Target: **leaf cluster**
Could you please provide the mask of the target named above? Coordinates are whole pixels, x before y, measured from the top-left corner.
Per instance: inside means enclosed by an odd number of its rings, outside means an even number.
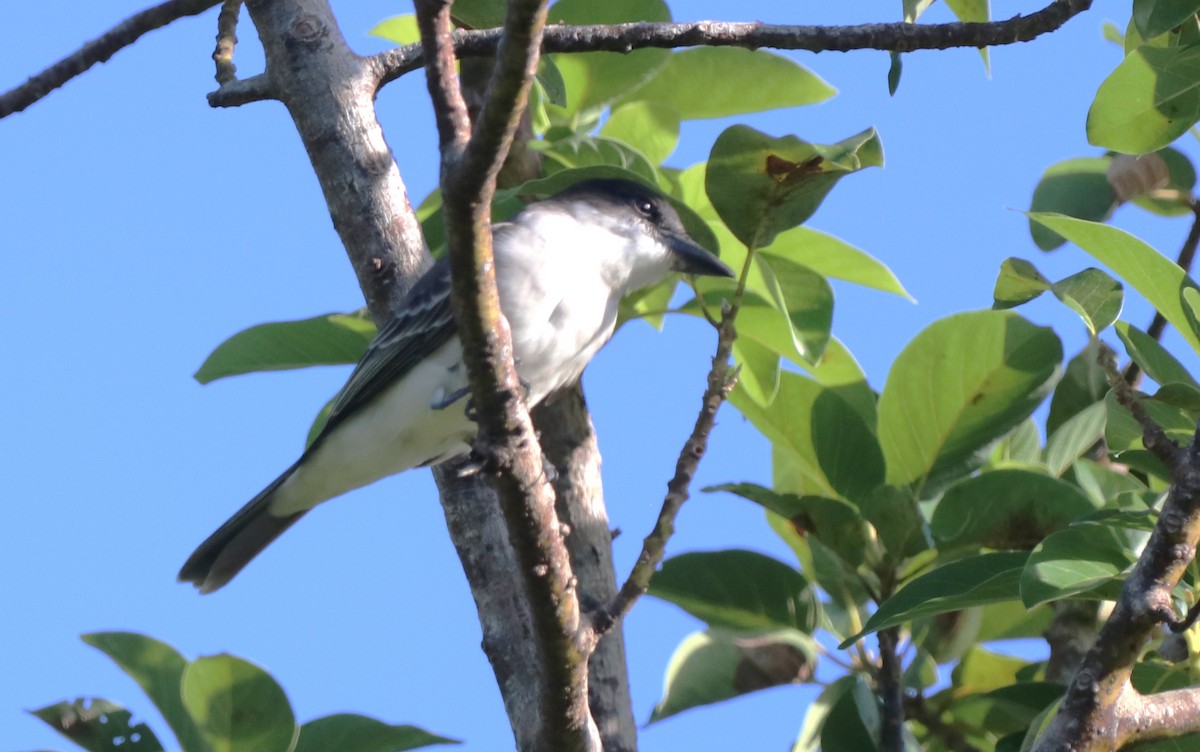
[[[87,752],[162,752],[166,748],[192,752],[227,752],[271,750],[282,752],[394,752],[457,742],[408,725],[391,725],[373,718],[349,713],[332,714],[299,725],[283,689],[265,670],[245,660],[225,653],[188,660],[167,644],[139,634],[126,632],[102,632],[83,635],[84,642],[105,654],[141,687],[174,736],[175,744],[165,744],[145,722],[134,722],[132,713],[116,703],[100,698],[84,698],[56,703],[30,712]]]

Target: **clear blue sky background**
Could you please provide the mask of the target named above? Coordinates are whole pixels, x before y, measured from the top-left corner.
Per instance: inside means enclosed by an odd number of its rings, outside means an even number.
[[[511,735],[480,642],[478,623],[427,472],[419,470],[354,493],[304,519],[227,589],[206,598],[173,581],[177,568],[197,543],[298,455],[312,416],[348,375],[345,368],[247,376],[201,387],[190,377],[214,345],[250,324],[356,309],[362,300],[301,145],[282,106],[269,102],[226,111],[209,109],[215,12],[157,31],[21,114],[0,122],[0,391],[6,400],[0,454],[0,752],[68,746],[24,710],[78,695],[107,696],[164,728],[136,685],[77,636],[95,630],[137,630],[162,639],[190,656],[228,651],[265,666],[283,684],[302,721],[341,710],[359,712],[461,738],[469,750],[511,750]],[[1063,30],[1036,42],[993,50],[990,79],[974,50],[908,54],[899,94],[888,97],[886,53],[794,54],[841,91],[823,105],[741,118],[761,130],[830,143],[873,125],[881,131],[888,166],[852,176],[838,186],[810,224],[850,241],[890,264],[919,303],[838,283],[835,331],[859,358],[878,389],[904,342],[937,317],[990,305],[995,272],[1008,255],[1034,259],[1054,279],[1092,264],[1075,248],[1043,258],[1030,241],[1022,215],[1042,169],[1061,158],[1098,153],[1085,143],[1084,120],[1092,95],[1121,52],[1101,39],[1102,20],[1127,21],[1129,0],[1103,0]],[[619,572],[626,573],[658,509],[677,452],[697,409],[714,336],[696,321],[678,319],[662,335],[641,324],[627,327],[593,364],[585,380],[605,459],[604,470]],[[788,749],[815,689],[782,687],[643,729],[644,750]],[[0,87],[8,88],[142,6],[142,2],[81,2],[9,3]],[[436,185],[435,141],[421,74],[387,87],[377,102],[388,138],[414,199]],[[756,509],[731,498],[700,494],[684,509],[671,552],[746,546],[793,561]],[[675,608],[647,598],[626,622],[635,708],[643,721],[659,695],[663,670],[676,643],[701,625]],[[676,0],[675,18],[853,23],[897,20],[901,2],[818,3]],[[695,486],[769,478],[768,444],[727,407]],[[357,51],[370,54],[387,46],[365,32],[386,16],[410,11],[405,2],[335,2],[344,33]],[[1188,225],[1123,209],[1117,221],[1174,257]],[[687,123],[673,166],[700,162],[725,122]],[[1080,324],[1048,301],[1029,307],[1028,316],[1057,326],[1072,353],[1084,342]],[[261,70],[254,30],[244,21],[236,60],[244,76]],[[1036,1],[993,3],[999,18],[1040,6]],[[1132,302],[1125,315],[1144,328],[1151,312]],[[939,5],[926,18],[949,18]]]

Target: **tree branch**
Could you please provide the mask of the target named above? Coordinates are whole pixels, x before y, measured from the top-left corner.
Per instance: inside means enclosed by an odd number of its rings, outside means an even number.
[[[903,734],[905,715],[904,702],[903,671],[898,653],[899,635],[899,626],[879,630],[877,636],[880,652],[880,667],[877,691],[880,695],[882,707],[880,749],[884,752],[902,752],[905,747]]]
[[[898,52],[959,47],[985,47],[1024,42],[1060,28],[1068,19],[1090,8],[1092,0],[1054,0],[1045,7],[1029,15],[996,22],[931,24],[891,23],[850,26],[814,26],[706,21],[682,23],[635,23],[581,26],[555,25],[544,30],[542,53],[562,53],[604,51],[624,53],[643,48],[676,48],[692,46],[728,46],[811,51],[815,52],[866,49]],[[377,71],[381,86],[424,65],[421,44],[412,44],[379,54],[369,59]],[[499,29],[457,31],[452,35],[457,57],[493,55],[502,34]]]
[[[268,62],[265,78],[290,113],[322,189],[334,225],[352,263],[372,316],[378,325],[388,320],[394,307],[430,263],[419,224],[408,201],[406,189],[374,112],[374,88],[361,59],[348,48],[326,0],[246,0],[246,7],[257,29]]]
[[[1200,688],[1192,687],[1147,695],[1141,695],[1128,686],[1122,697],[1120,712],[1121,735],[1127,739],[1127,743],[1179,737],[1189,734],[1200,733]]]
[[[554,484],[559,519],[567,526],[566,543],[581,602],[586,610],[590,605],[607,603],[617,592],[612,546],[613,537],[605,507],[600,468],[601,460],[596,438],[581,386],[577,386],[539,404],[531,413],[547,458],[558,471]],[[616,624],[598,643],[588,659],[588,687],[589,709],[599,732],[604,752],[636,752],[638,724],[633,713],[622,625]]]
[[[733,302],[724,304],[718,330],[718,342],[702,399],[702,406],[693,428],[678,457],[674,476],[668,484],[668,490],[652,532],[644,540],[642,550],[627,579],[609,603],[591,614],[592,629],[598,635],[604,635],[627,614],[639,598],[647,592],[653,574],[664,555],[667,542],[674,532],[675,520],[682,506],[688,500],[690,483],[707,448],[708,438],[714,426],[717,413],[736,383],[738,370],[731,365],[730,359],[736,334],[735,322],[752,254],[748,254]]]
[[[1086,749],[1115,749],[1136,738],[1157,738],[1171,733],[1157,723],[1181,724],[1188,730],[1200,724],[1200,704],[1183,702],[1178,711],[1197,714],[1183,719],[1147,709],[1159,700],[1145,701],[1129,684],[1132,669],[1148,641],[1163,624],[1172,625],[1180,621],[1174,610],[1171,594],[1193,557],[1200,534],[1200,428],[1188,449],[1175,446],[1148,415],[1132,388],[1118,372],[1113,352],[1105,347],[1100,358],[1118,400],[1129,409],[1143,428],[1145,446],[1166,464],[1173,481],[1149,541],[1124,585],[1112,614],[1080,666],[1054,719],[1035,748],[1039,752]]]
[[[216,46],[212,56],[216,67],[215,79],[221,87],[236,81],[236,67],[233,62],[234,49],[237,43],[236,31],[242,0],[223,0],[218,19],[218,31],[216,39]]]
[[[218,4],[221,0],[168,0],[131,16],[72,53],[0,96],[0,119],[23,110],[95,65],[106,61],[121,49],[132,44],[144,34],[167,25],[183,17],[197,15]]]
[[[902,52],[930,49],[997,46],[1029,41],[1057,29],[1074,16],[1090,8],[1092,0],[1056,0],[1033,14],[988,23],[952,23],[927,25],[904,23],[867,24],[854,26],[813,26],[705,21],[682,23],[635,23],[581,26],[555,25],[543,30],[541,53],[562,53],[604,51],[624,53],[643,48],[677,48],[695,46],[727,46],[822,52],[867,49]],[[366,58],[379,87],[425,66],[422,43],[413,43]],[[502,29],[454,30],[452,38],[456,58],[493,56],[502,36]],[[258,78],[239,82],[236,86],[224,87],[208,96],[213,107],[229,107],[272,98],[266,79]]]
[[[416,4],[418,25],[425,48],[436,50],[426,69],[429,91],[434,104],[442,156],[442,187],[455,312],[479,426],[475,447],[493,476],[529,601],[535,642],[541,656],[540,727],[536,736],[538,748],[550,750],[599,749],[599,736],[588,710],[587,657],[596,643],[580,641],[580,612],[568,554],[556,514],[554,494],[542,471],[541,454],[514,366],[508,326],[500,308],[495,278],[490,225],[490,204],[496,178],[518,126],[537,65],[546,2],[539,0],[510,1],[491,83],[473,134],[466,104],[455,77],[449,0],[419,0]]]

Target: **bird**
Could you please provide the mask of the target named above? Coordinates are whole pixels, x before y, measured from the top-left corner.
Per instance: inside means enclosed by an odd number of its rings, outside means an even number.
[[[449,265],[444,257],[418,280],[371,343],[331,405],[327,421],[300,458],[223,524],[191,554],[177,576],[207,594],[224,586],[275,539],[316,505],[405,470],[433,465],[468,454],[477,429],[472,419],[466,370],[452,310]],[[733,277],[732,269],[690,238],[675,207],[659,191],[626,179],[590,179],[576,183],[542,201],[530,203],[511,220],[493,225],[495,274],[501,309],[509,325],[516,368],[529,408],[576,382],[593,356],[614,334],[622,297],[659,282],[671,271],[700,276]]]

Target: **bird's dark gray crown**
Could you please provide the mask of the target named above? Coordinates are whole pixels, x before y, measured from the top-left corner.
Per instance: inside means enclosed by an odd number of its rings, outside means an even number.
[[[656,190],[631,180],[608,178],[598,178],[580,181],[552,197],[552,200],[585,200],[596,206],[605,208],[615,213],[627,212],[641,217],[650,224],[686,237],[687,233],[677,211],[667,198]]]

